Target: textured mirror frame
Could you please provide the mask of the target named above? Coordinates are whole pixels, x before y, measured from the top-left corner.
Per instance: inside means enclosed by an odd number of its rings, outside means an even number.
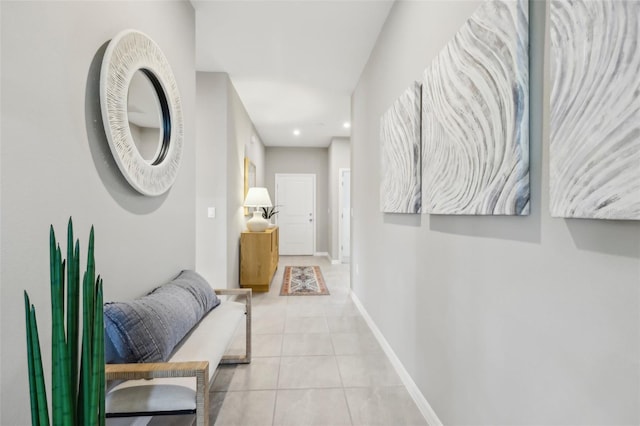
[[[143,33],[135,30],[125,30],[116,35],[109,43],[102,62],[100,81],[100,97],[102,114],[106,135],[112,153],[119,168],[130,185],[140,193],[150,196],[157,196],[166,192],[174,183],[178,173],[182,156],[184,128],[180,95],[172,70],[165,56],[153,40]],[[129,87],[134,74],[139,70],[143,71],[152,82],[162,109],[162,142],[161,155],[151,162],[147,162],[139,152],[135,145],[129,124],[127,104]]]

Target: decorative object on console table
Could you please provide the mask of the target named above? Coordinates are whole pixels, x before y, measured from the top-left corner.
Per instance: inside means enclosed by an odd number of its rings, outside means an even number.
[[[269,227],[269,222],[263,217],[261,207],[272,207],[272,203],[269,196],[267,189],[262,187],[255,187],[249,189],[249,190],[244,203],[244,207],[253,207],[257,209],[253,212],[253,217],[247,221],[247,228],[253,232],[262,232]]]
[[[262,207],[261,209],[262,213],[262,217],[268,221],[269,223],[268,228],[272,228],[276,226],[272,221],[272,220],[279,211],[275,208],[279,206],[273,206],[271,207]]]
[[[264,232],[243,232],[241,235],[240,250],[241,248],[240,261],[240,285],[244,288],[250,288],[257,292],[265,292],[269,291],[271,282],[278,265],[279,257],[279,228],[277,227],[269,228]]]

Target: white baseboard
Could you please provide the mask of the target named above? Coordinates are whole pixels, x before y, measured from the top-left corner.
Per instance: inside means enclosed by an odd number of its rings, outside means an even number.
[[[331,259],[328,252],[316,252],[315,251],[314,256],[319,257],[327,257],[331,262]]]
[[[149,416],[143,417],[121,417],[109,418],[105,421],[106,426],[146,426],[153,418]]]
[[[351,292],[352,300],[363,317],[387,356],[421,413],[423,415],[429,426],[444,426],[438,417],[403,365],[370,316],[354,292]]]

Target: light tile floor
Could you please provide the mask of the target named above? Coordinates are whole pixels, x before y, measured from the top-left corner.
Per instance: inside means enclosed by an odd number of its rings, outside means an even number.
[[[364,426],[414,426],[427,424],[351,299],[349,287],[349,265],[333,265],[324,257],[282,257],[269,292],[253,294],[253,359],[250,365],[220,366],[210,392],[210,424],[217,426],[339,426],[343,425]],[[286,265],[319,265],[331,294],[327,296],[279,296],[284,270]],[[195,416],[167,416],[153,418],[149,425],[193,425]],[[244,349],[244,324],[238,330],[228,353],[241,353]]]

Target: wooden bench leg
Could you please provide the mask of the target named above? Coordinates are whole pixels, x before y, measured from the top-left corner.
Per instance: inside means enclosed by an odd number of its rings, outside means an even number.
[[[251,336],[252,330],[252,293],[250,288],[248,292],[245,291],[248,289],[242,289],[247,293],[240,294],[246,298],[246,332],[245,355],[240,357],[226,355],[222,357],[220,364],[248,364],[251,362],[252,352],[252,334]]]
[[[208,426],[209,422],[209,398],[208,389],[209,387],[208,382],[209,374],[207,367],[206,371],[201,371],[196,374],[196,422],[197,426]]]

